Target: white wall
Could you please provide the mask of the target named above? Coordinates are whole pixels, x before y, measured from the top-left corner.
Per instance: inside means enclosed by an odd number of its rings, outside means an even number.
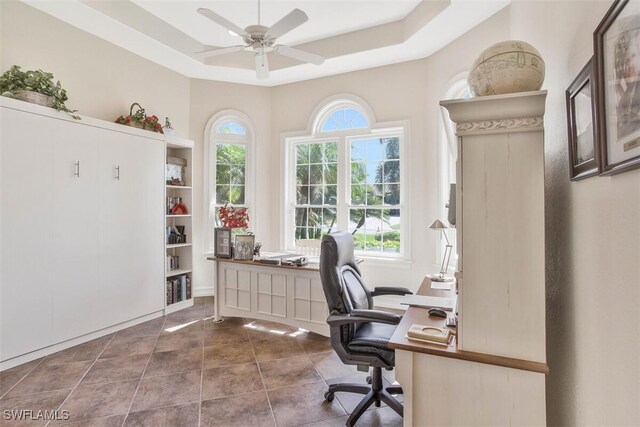
[[[265,242],[265,249],[278,249],[270,243],[277,240],[276,231],[268,225],[269,206],[273,204],[272,195],[277,182],[273,177],[278,175],[271,169],[270,135],[271,117],[271,93],[269,88],[238,84],[200,80],[191,80],[190,137],[195,141],[194,160],[194,205],[193,209],[194,231],[194,239],[193,286],[195,295],[209,294],[213,293],[214,263],[206,260],[206,255],[204,245],[204,233],[213,231],[204,229],[203,168],[205,164],[204,155],[204,134],[207,121],[217,112],[230,109],[239,111],[245,114],[252,120],[255,127],[255,194],[256,203],[250,219],[250,229],[256,233],[257,241]]]
[[[12,64],[20,65],[23,70],[38,69],[53,73],[56,80],[60,80],[69,97],[67,107],[78,110],[82,114],[114,122],[119,115],[127,115],[131,104],[136,101],[145,108],[148,114],[156,114],[163,122],[166,115],[170,118],[178,136],[188,137],[189,119],[190,79],[175,72],[169,70],[67,24],[15,0],[1,0],[0,5],[0,45],[0,72],[5,72]]]
[[[505,9],[450,44],[429,58],[275,87],[272,93],[272,108],[271,159],[273,171],[284,167],[280,155],[281,133],[304,131],[315,107],[329,96],[344,93],[360,96],[372,108],[378,122],[386,122],[409,119],[410,123],[410,167],[411,173],[409,198],[411,206],[411,265],[395,267],[388,264],[375,266],[369,260],[363,264],[363,274],[370,285],[393,284],[417,289],[424,278],[425,273],[435,272],[435,264],[440,262],[436,254],[438,234],[426,228],[439,215],[438,198],[437,130],[440,123],[440,108],[438,104],[452,78],[461,72],[466,71],[479,53],[493,43],[508,38],[509,26],[509,11]],[[269,212],[271,228],[280,231],[280,218],[282,206],[271,205]],[[273,189],[278,201],[282,190],[280,185]]]
[[[592,36],[594,30],[610,5],[610,1],[519,2],[511,4],[511,37],[529,42],[540,51],[546,63],[546,79],[544,85],[548,92],[545,120],[547,304],[547,350],[550,373],[547,378],[547,416],[549,425],[638,425],[640,419],[640,255],[640,169],[611,177],[593,177],[577,182],[570,182],[564,92],[593,53]]]

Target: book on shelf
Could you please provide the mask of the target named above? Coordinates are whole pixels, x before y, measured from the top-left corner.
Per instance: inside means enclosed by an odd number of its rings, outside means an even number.
[[[166,289],[167,305],[170,305],[179,302],[191,299],[191,279],[189,275],[185,274],[173,278],[166,279]]]
[[[172,255],[167,255],[167,271],[171,271],[176,270],[180,268],[179,257],[180,256]]]
[[[181,296],[181,300],[186,300],[187,291],[186,290],[186,281],[187,277],[188,276],[184,275],[180,277],[181,281],[180,280],[181,290],[180,294]]]

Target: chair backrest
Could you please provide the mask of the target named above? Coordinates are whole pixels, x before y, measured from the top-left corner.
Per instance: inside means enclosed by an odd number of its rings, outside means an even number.
[[[371,293],[363,281],[355,261],[353,237],[349,232],[339,231],[322,237],[320,263],[320,272],[323,288],[330,313],[338,313],[345,314],[349,313],[354,309],[371,309],[373,304]]]

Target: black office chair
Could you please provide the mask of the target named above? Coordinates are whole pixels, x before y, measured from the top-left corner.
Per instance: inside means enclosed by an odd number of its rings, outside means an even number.
[[[399,386],[383,387],[382,368],[390,370],[395,366],[395,351],[388,347],[388,342],[402,317],[388,312],[373,309],[373,297],[380,295],[404,295],[413,293],[406,288],[394,287],[377,287],[371,292],[364,283],[354,258],[353,236],[346,232],[337,232],[323,237],[321,246],[320,271],[323,288],[330,312],[327,322],[330,327],[331,344],[343,363],[358,366],[358,370],[367,371],[372,367],[372,374],[369,380],[371,385],[347,383],[330,385],[324,397],[329,402],[333,400],[335,392],[351,392],[365,395],[347,420],[346,426],[353,426],[358,419],[372,403],[379,407],[381,402],[385,403],[402,417],[404,407],[391,394],[402,394],[402,390]]]

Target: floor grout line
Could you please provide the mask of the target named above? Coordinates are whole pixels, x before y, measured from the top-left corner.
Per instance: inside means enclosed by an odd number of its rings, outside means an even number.
[[[203,328],[202,335],[202,349],[201,368],[200,391],[198,402],[198,420],[197,425],[200,427],[201,423],[202,401],[203,384],[204,370],[204,360],[205,356],[204,351],[204,337],[206,326],[206,322],[204,320],[202,330]],[[203,305],[203,318],[206,317],[206,299]]]
[[[157,336],[156,341],[147,361],[145,367],[139,380],[132,398],[124,418],[121,427],[124,427],[125,424],[130,412],[131,408],[136,397],[141,384],[144,378],[147,369],[150,363],[152,357],[154,353],[153,350],[156,346],[165,324],[168,316],[163,316],[164,318],[163,323]]]
[[[114,333],[107,343],[96,357],[93,362],[88,368],[73,388],[69,392],[65,398],[61,403],[56,409],[56,412],[61,410],[63,406],[68,400],[69,398],[78,387],[89,372],[97,362],[102,354],[113,340],[118,333]],[[49,426],[52,420],[48,420],[44,427]],[[98,339],[100,338],[95,338]]]
[[[12,390],[26,377],[31,373],[38,367],[47,359],[48,355],[42,358],[35,366],[24,375],[10,388],[3,394],[0,397],[1,400],[3,398]],[[19,366],[21,365],[16,365]]]
[[[278,427],[278,425],[272,405],[269,396],[261,369],[257,357],[251,336],[251,334],[247,334],[249,341],[254,357],[255,362],[258,369],[263,387],[274,423],[275,426]],[[243,317],[243,322],[247,321]]]
[[[276,427],[280,425],[275,416],[274,405],[271,401],[269,393],[279,389],[285,389],[291,387],[291,384],[287,384],[269,388],[267,387],[264,374],[262,370],[261,364],[280,361],[286,359],[306,356],[306,362],[310,362],[314,369],[308,373],[316,372],[318,379],[294,383],[297,386],[306,386],[310,384],[316,384],[329,387],[328,380],[324,378],[318,366],[312,359],[313,355],[325,353],[333,353],[332,349],[320,351],[309,351],[305,348],[297,337],[285,336],[293,341],[300,351],[299,353],[282,357],[276,357],[272,359],[258,361],[257,354],[256,345],[263,341],[261,335],[255,336],[245,329],[247,328],[240,328],[246,331],[247,341],[251,348],[251,353],[254,359],[251,363],[255,363],[258,370],[271,415],[271,417]],[[200,368],[201,374],[199,395],[196,394],[198,401],[182,402],[180,403],[170,402],[162,406],[145,409],[143,410],[155,410],[177,406],[192,405],[194,410],[197,402],[198,417],[197,415],[197,426],[200,427],[204,419],[202,416],[203,402],[231,397],[236,397],[256,393],[256,391],[217,397],[203,401],[203,395],[205,362],[206,350],[207,347],[224,347],[225,345],[214,344],[206,345],[205,336],[208,331],[224,330],[235,327],[235,323],[226,327],[218,328],[212,328],[209,324],[210,318],[206,316],[209,305],[215,307],[215,301],[211,302],[205,302],[199,307],[194,307],[194,313],[201,311],[201,316],[197,320],[201,325],[202,341],[199,349],[201,352],[201,363]],[[117,415],[120,416],[124,415],[121,427],[124,427],[127,422],[137,395],[140,391],[142,380],[146,378],[146,373],[151,363],[155,350],[159,343],[165,328],[179,320],[180,319],[172,319],[171,316],[163,316],[163,322],[158,334],[150,334],[144,336],[156,336],[153,348],[147,359],[141,374],[137,379],[137,384],[125,414],[112,414],[95,418],[104,418]],[[68,403],[72,394],[81,386],[82,382],[86,379],[88,374],[96,365],[101,360],[107,360],[118,357],[123,357],[117,355],[111,358],[101,358],[109,346],[119,337],[122,331],[115,332],[100,352],[90,364],[80,379],[68,392],[58,407],[58,411]],[[45,365],[49,356],[45,356],[24,375],[9,389],[0,397],[3,398],[37,368]],[[100,386],[125,381],[131,381],[130,387],[133,388],[133,382],[136,378],[130,378],[118,380],[113,379],[90,384],[93,386]],[[345,407],[339,399],[336,399],[339,408],[343,409],[343,415],[338,415],[327,418],[327,420],[336,419],[349,415]],[[149,378],[154,378],[176,374],[174,371],[170,373],[154,375]],[[223,368],[241,364],[239,363],[233,363],[226,365],[214,367],[216,368]],[[241,317],[242,323],[246,325],[248,321],[261,320],[259,319],[245,319]],[[194,346],[187,349],[178,348],[177,350],[188,350],[198,351],[198,347]],[[196,367],[185,372],[191,372],[195,373]],[[50,426],[52,420],[48,420],[45,426]],[[177,331],[176,335],[184,334],[184,331]],[[144,358],[140,357],[139,363],[144,363]],[[310,423],[304,422],[298,425],[305,425]],[[139,338],[135,336],[125,338]],[[175,351],[175,350],[167,350],[164,352]]]

